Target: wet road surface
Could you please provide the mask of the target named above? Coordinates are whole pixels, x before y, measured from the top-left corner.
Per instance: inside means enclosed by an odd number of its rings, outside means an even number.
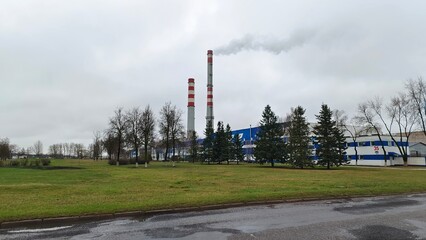
[[[414,195],[337,200],[291,203],[233,208],[229,209],[159,215],[143,219],[136,219],[126,218],[86,223],[68,224],[57,226],[44,226],[36,228],[0,229],[0,240],[11,239],[113,239],[121,240],[132,239],[274,239],[356,239],[360,240],[379,239],[406,239],[410,240],[421,239],[426,239],[426,194]]]

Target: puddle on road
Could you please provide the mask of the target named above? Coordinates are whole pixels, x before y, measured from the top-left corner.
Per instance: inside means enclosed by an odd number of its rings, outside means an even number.
[[[400,207],[416,205],[420,204],[417,200],[403,199],[392,200],[387,199],[383,200],[379,200],[381,201],[376,203],[371,203],[360,205],[356,205],[348,207],[337,207],[333,210],[338,211],[344,213],[358,215],[364,214],[379,213],[384,212],[389,209]]]
[[[145,234],[153,238],[182,238],[197,233],[218,232],[226,234],[238,234],[242,232],[240,231],[235,229],[225,228],[211,228],[206,226],[206,224],[193,224],[191,225],[185,225],[177,227],[171,228],[163,228],[149,229],[144,231]]]
[[[71,226],[67,226],[57,227],[47,228],[31,229],[13,230],[7,231],[7,233],[37,233],[48,232],[61,230],[66,229],[73,227],[72,224]]]
[[[383,225],[368,225],[370,226],[365,226],[359,229],[354,230],[350,230],[349,232],[356,237],[357,240],[375,240],[379,239],[396,240],[413,240],[420,239],[415,235],[409,231]]]

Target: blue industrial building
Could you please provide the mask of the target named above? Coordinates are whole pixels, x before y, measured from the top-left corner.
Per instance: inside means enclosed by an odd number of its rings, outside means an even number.
[[[388,166],[397,165],[402,165],[402,158],[397,147],[390,136],[382,136],[382,143],[376,135],[360,136],[355,143],[349,136],[346,138],[347,154],[346,156],[350,165]],[[257,139],[257,135],[260,130],[260,127],[250,127],[248,128],[240,129],[232,131],[233,138],[237,134],[243,142],[244,161],[255,161],[254,154],[254,150]],[[311,159],[314,161],[318,160],[318,156],[316,154],[316,150],[319,146],[314,135],[311,136],[312,142],[310,148],[312,151]],[[153,159],[158,160],[164,160],[164,149],[155,149],[152,154]],[[188,148],[187,143],[175,150],[176,154],[183,157],[188,155]],[[420,159],[410,158],[413,160],[409,160],[409,165],[426,165],[426,159],[422,157]],[[410,152],[409,145],[404,139],[398,144],[407,149],[408,154]],[[386,161],[383,153],[382,144],[385,148],[387,153]],[[172,158],[172,149],[170,149],[168,155]],[[198,144],[202,145],[202,139],[199,139]],[[287,141],[288,137],[284,136],[283,141]],[[355,146],[357,149],[357,159],[355,152]]]

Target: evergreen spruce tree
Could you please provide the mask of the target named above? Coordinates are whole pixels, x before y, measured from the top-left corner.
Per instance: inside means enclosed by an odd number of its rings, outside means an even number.
[[[208,162],[209,165],[212,160],[213,160],[213,155],[214,137],[214,130],[210,123],[206,125],[205,134],[205,139],[204,139],[202,147],[203,151],[203,160]]]
[[[243,143],[239,135],[237,134],[236,133],[233,139],[234,147],[234,155],[237,162],[238,165],[239,163],[239,162],[244,160],[243,145]]]
[[[226,161],[226,149],[227,145],[226,134],[224,129],[223,124],[220,120],[217,124],[217,129],[215,135],[215,137],[213,143],[213,155],[214,161],[218,162],[220,164],[224,161]]]
[[[198,149],[199,147],[197,141],[198,137],[196,131],[193,131],[189,133],[190,141],[190,154],[193,164],[198,157]]]
[[[260,128],[257,134],[258,139],[255,144],[254,154],[257,160],[262,164],[266,162],[270,162],[272,167],[274,167],[274,162],[276,161],[283,162],[286,158],[286,147],[283,139],[284,131],[282,125],[278,122],[278,118],[275,114],[271,109],[271,108],[268,104],[264,110],[262,114],[262,119],[260,122]]]
[[[339,166],[340,159],[339,148],[341,148],[341,143],[337,136],[339,131],[337,128],[336,122],[332,119],[332,112],[326,104],[322,104],[320,112],[316,117],[318,121],[317,125],[314,128],[314,134],[316,135],[319,146],[316,150],[316,154],[318,157],[318,164],[323,166],[327,166],[327,170],[332,166]]]
[[[347,148],[346,139],[344,135],[344,131],[336,125],[334,135],[336,142],[337,145],[336,148],[338,155],[338,164],[341,165],[348,162],[348,159],[346,159],[346,150]]]
[[[309,125],[304,115],[306,111],[301,106],[297,106],[292,112],[290,120],[289,133],[288,150],[291,154],[289,161],[293,166],[301,168],[313,166],[312,160],[309,159],[312,152],[309,148],[311,141],[309,135]]]
[[[227,124],[226,127],[225,131],[226,141],[226,150],[225,148],[226,156],[226,160],[228,165],[229,165],[229,161],[235,159],[234,143],[233,142],[232,132],[231,128],[229,124]]]

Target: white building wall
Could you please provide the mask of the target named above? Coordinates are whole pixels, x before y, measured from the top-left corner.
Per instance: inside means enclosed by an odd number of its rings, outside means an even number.
[[[377,166],[385,166],[384,153],[381,145],[377,136],[365,136],[357,138],[357,145],[358,157],[358,161],[354,160],[355,151],[355,147],[350,145],[354,144],[352,138],[347,138],[348,147],[346,151],[347,155],[351,157],[350,165],[354,165]],[[392,155],[396,154],[400,155],[398,148],[399,147],[393,146],[393,142],[390,136],[382,136],[382,141],[387,143],[385,147],[388,161],[387,161],[386,165],[389,166],[395,165],[394,160],[395,157],[388,155],[391,153]]]
[[[409,157],[407,162],[409,166],[426,166],[426,157]],[[394,165],[398,165],[400,166],[404,165],[403,162],[403,158],[401,157],[397,157],[399,158],[395,158],[393,162]]]

